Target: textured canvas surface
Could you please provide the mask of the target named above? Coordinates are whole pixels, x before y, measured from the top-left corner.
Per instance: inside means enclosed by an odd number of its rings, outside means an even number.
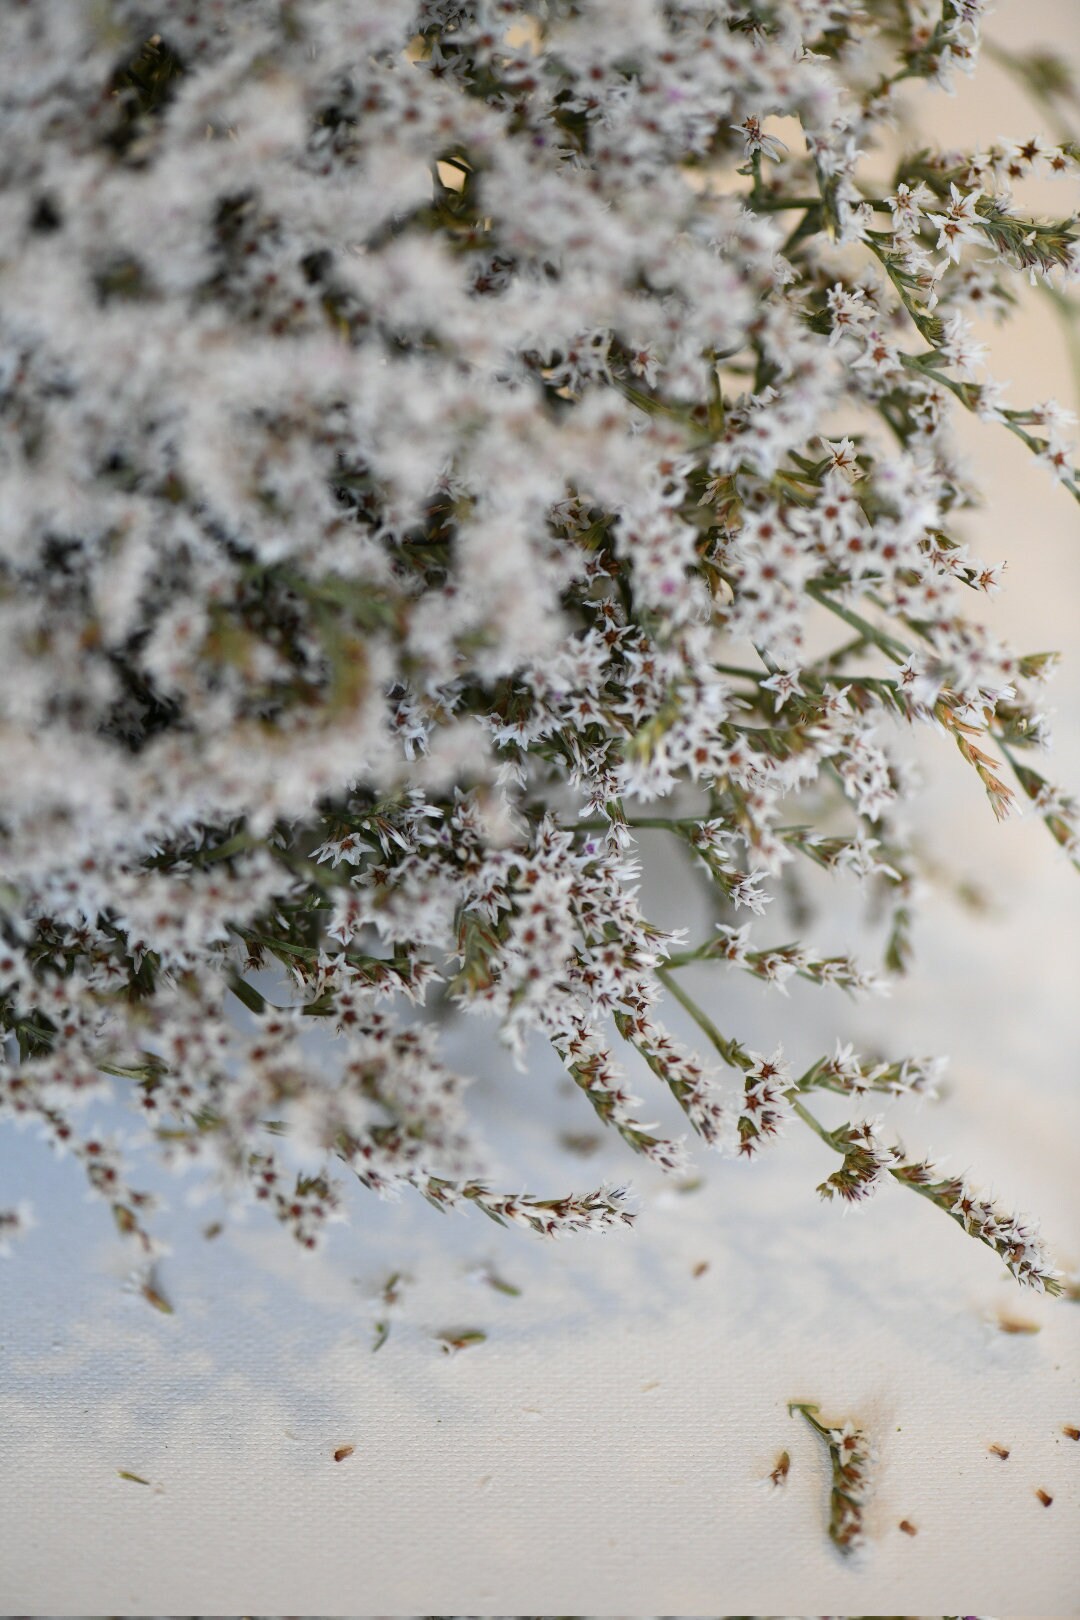
[[[893,1186],[849,1216],[813,1196],[832,1159],[816,1139],[792,1136],[755,1165],[705,1163],[702,1187],[681,1193],[644,1174],[615,1141],[583,1160],[559,1146],[560,1132],[592,1132],[588,1106],[553,1076],[516,1076],[463,1025],[458,1058],[478,1073],[471,1106],[487,1122],[493,1161],[540,1193],[632,1175],[643,1205],[636,1231],[549,1246],[474,1218],[443,1218],[417,1200],[388,1206],[357,1192],[351,1226],[335,1228],[326,1252],[309,1260],[254,1216],[210,1241],[200,1235],[218,1209],[192,1205],[184,1180],[163,1179],[171,1254],[160,1273],[175,1314],[158,1314],[125,1285],[126,1261],[103,1206],[84,1202],[79,1175],[26,1133],[0,1136],[5,1199],[31,1198],[40,1223],[0,1272],[0,1598],[7,1613],[560,1613],[875,1612],[1080,1613],[1080,1448],[1062,1429],[1080,1423],[1080,1306],[1031,1298],[940,1214]],[[981,911],[943,893],[925,906],[914,976],[882,1004],[796,986],[789,999],[703,969],[696,989],[720,1023],[737,1001],[739,1034],[767,1051],[780,1038],[796,1063],[843,1036],[864,1049],[951,1053],[950,1088],[942,1104],[892,1108],[889,1118],[912,1151],[934,1150],[1017,1206],[1038,1212],[1061,1264],[1080,1268],[1080,1088],[1077,1083],[1080,886],[1033,818],[997,827],[975,782],[943,738],[922,743],[929,787],[915,813],[932,857],[985,890]],[[1073,508],[1005,434],[983,426],[966,435],[990,499],[972,523],[981,556],[1009,558],[1006,593],[989,612],[1023,651],[1062,646],[1068,661],[1054,689],[1057,778],[1080,788],[1080,531]],[[828,1473],[821,1447],[786,1405],[814,1399],[828,1418],[856,1418],[876,1440],[881,1457],[864,1560],[843,1566],[826,1540]],[[992,341],[995,374],[1014,379],[1012,398],[1073,397],[1064,348],[1049,310],[1035,298],[1016,334]],[[939,109],[942,139],[984,140],[1039,124],[1006,77],[987,63],[980,100],[965,91]],[[1077,55],[1080,21],[1072,3],[1000,6],[995,36],[1016,43],[1038,36]],[[684,871],[653,866],[646,893],[659,921],[694,928],[693,891]],[[813,938],[847,944],[849,900],[833,889],[838,906],[815,922]],[[393,1272],[403,1276],[385,1344],[374,1353],[379,1292]],[[771,1494],[761,1484],[785,1447],[793,1460],[785,1489]],[[451,1355],[437,1335],[485,1332],[485,1341]],[[521,1292],[505,1294],[478,1275],[486,1266]],[[1001,1313],[1040,1332],[1003,1332]]]

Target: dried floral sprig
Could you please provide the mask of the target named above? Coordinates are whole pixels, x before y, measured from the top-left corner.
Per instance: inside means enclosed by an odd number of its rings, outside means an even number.
[[[1026,1217],[1007,1212],[972,1189],[962,1178],[948,1177],[929,1160],[909,1161],[899,1147],[880,1140],[877,1118],[826,1129],[801,1098],[818,1087],[847,1093],[874,1090],[918,1092],[932,1087],[941,1062],[907,1059],[895,1064],[865,1066],[846,1048],[838,1048],[835,1058],[818,1061],[796,1080],[778,1050],[769,1060],[749,1052],[723,1036],[694,999],[663,969],[658,974],[729,1065],[742,1073],[744,1092],[737,1121],[739,1152],[751,1157],[796,1117],[843,1159],[842,1166],[817,1187],[821,1197],[855,1205],[870,1196],[887,1176],[924,1197],[947,1214],[969,1234],[997,1252],[1018,1282],[1050,1296],[1062,1293],[1061,1271],[1052,1261],[1041,1240],[1037,1224]]]
[[[811,1428],[827,1444],[832,1476],[830,1499],[829,1535],[839,1551],[846,1556],[856,1553],[865,1545],[864,1509],[872,1484],[871,1473],[874,1460],[873,1448],[865,1433],[848,1421],[838,1427],[823,1422],[818,1416],[820,1408],[814,1403],[791,1402],[788,1407],[789,1415],[800,1413]]]

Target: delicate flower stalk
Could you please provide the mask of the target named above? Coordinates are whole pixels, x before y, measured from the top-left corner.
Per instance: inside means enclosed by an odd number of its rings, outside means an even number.
[[[635,1215],[627,1206],[628,1194],[625,1189],[605,1186],[592,1193],[545,1200],[530,1196],[497,1194],[479,1183],[469,1182],[456,1185],[429,1176],[417,1184],[424,1196],[438,1208],[447,1209],[471,1203],[499,1225],[519,1225],[541,1236],[554,1237],[583,1230],[603,1231],[619,1225],[632,1225]]]
[[[879,1119],[865,1120],[828,1131],[800,1098],[817,1088],[857,1094],[872,1091],[931,1093],[942,1061],[902,1059],[899,1063],[864,1066],[847,1047],[839,1047],[833,1059],[821,1059],[795,1081],[779,1050],[769,1059],[745,1051],[723,1037],[686,991],[664,973],[664,982],[677,992],[678,998],[728,1063],[742,1071],[745,1094],[738,1120],[739,1152],[752,1157],[769,1137],[778,1136],[789,1119],[797,1117],[843,1159],[842,1166],[817,1187],[821,1197],[851,1205],[868,1199],[887,1176],[924,1197],[951,1216],[969,1234],[993,1249],[1003,1260],[1017,1282],[1053,1296],[1062,1293],[1061,1271],[1054,1265],[1040,1237],[1037,1224],[1023,1216],[1011,1214],[974,1192],[962,1179],[944,1177],[930,1161],[908,1161],[899,1147],[883,1142],[878,1133]]]

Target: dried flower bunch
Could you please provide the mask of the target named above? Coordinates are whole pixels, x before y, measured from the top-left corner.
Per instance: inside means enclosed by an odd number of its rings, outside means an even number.
[[[614,1049],[637,1051],[708,1148],[753,1156],[794,1121],[816,1131],[841,1159],[820,1193],[857,1202],[888,1177],[919,1192],[996,1251],[1022,1283],[1058,1288],[1034,1227],[884,1140],[870,1118],[827,1131],[807,1107],[817,1090],[862,1099],[932,1090],[939,1065],[920,1058],[868,1063],[843,1044],[799,1075],[718,1028],[677,977],[688,961],[715,960],[781,989],[791,976],[866,992],[879,980],[849,957],[755,945],[752,922],[797,862],[855,875],[893,908],[885,969],[903,970],[915,869],[894,810],[907,780],[887,749],[894,722],[924,723],[953,740],[1003,816],[1016,783],[1075,862],[1078,808],[1025,761],[1047,741],[1040,694],[1050,655],[1018,656],[965,612],[1000,580],[956,532],[974,497],[948,436],[958,410],[1019,437],[1074,496],[1070,415],[1053,401],[1007,407],[968,325],[974,311],[1007,311],[1017,275],[1063,286],[1080,268],[1076,223],[1030,218],[1013,194],[1030,174],[1076,176],[1076,145],[1005,141],[984,151],[885,155],[899,96],[974,67],[983,0],[187,0],[183,6],[38,0],[7,6],[0,111],[0,408],[3,418],[0,979],[2,1109],[73,1155],[143,1253],[156,1252],[130,1152],[91,1123],[109,1083],[133,1103],[133,1138],[265,1202],[307,1247],[342,1210],[341,1173],[552,1234],[630,1220],[622,1189],[540,1197],[491,1190],[440,1040],[440,1009],[463,1008],[493,1020],[511,1053],[546,1039],[601,1120],[665,1171],[682,1172],[686,1148],[640,1119]],[[724,921],[694,950],[647,918],[638,896],[637,828],[662,827],[692,858]],[[708,1059],[681,1047],[657,1016],[665,992],[699,1024]],[[281,964],[291,987],[270,999],[251,974]],[[304,1034],[317,1027],[337,1038],[314,1056]]]

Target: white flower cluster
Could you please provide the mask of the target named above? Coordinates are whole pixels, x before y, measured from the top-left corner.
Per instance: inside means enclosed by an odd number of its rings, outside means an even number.
[[[857,1553],[865,1544],[864,1509],[872,1488],[872,1469],[875,1459],[873,1448],[866,1434],[848,1420],[841,1427],[829,1429],[828,1443],[834,1471],[830,1535],[842,1553]]]
[[[684,1166],[685,1148],[640,1122],[612,1048],[613,1030],[640,1053],[707,1145],[750,1152],[800,1110],[800,1092],[928,1089],[930,1068],[824,1059],[799,1080],[697,1018],[717,1057],[707,1062],[677,1044],[654,1013],[683,961],[719,955],[779,988],[792,976],[874,990],[876,974],[797,945],[759,949],[736,923],[684,955],[641,911],[634,840],[640,824],[662,825],[692,850],[720,904],[760,917],[789,862],[854,872],[893,903],[888,968],[902,967],[915,871],[893,813],[906,777],[887,749],[889,723],[926,721],[952,737],[1003,814],[1002,753],[1064,850],[1080,854],[1075,805],[1015,755],[1047,741],[1038,695],[1047,657],[1018,657],[959,608],[1000,583],[958,532],[972,497],[948,434],[953,408],[1015,433],[1074,495],[1069,415],[1053,402],[1007,409],[967,325],[975,309],[1006,310],[1014,273],[1065,283],[1080,269],[1076,226],[1028,218],[1011,189],[1031,173],[1075,175],[1077,148],[1034,141],[906,159],[889,175],[875,141],[907,86],[973,68],[982,4],[825,0],[222,0],[114,0],[107,8],[44,0],[8,9],[0,99],[0,630],[5,651],[0,792],[0,1107],[76,1153],[122,1229],[152,1247],[123,1159],[71,1116],[116,1081],[166,1156],[200,1161],[270,1205],[306,1246],[342,1208],[334,1162],[383,1194],[402,1186],[549,1234],[628,1219],[620,1189],[545,1200],[488,1190],[426,994],[492,1018],[516,1055],[545,1037],[600,1117],[665,1170]],[[797,805],[835,791],[847,831],[808,826]],[[290,972],[293,995],[273,1006],[249,975],[271,962]],[[338,1061],[314,1062],[302,1038],[320,1020],[337,1038]],[[286,1133],[307,1167],[291,1186],[266,1133]],[[811,656],[809,626],[837,629],[831,653]],[[740,1071],[742,1095],[725,1094],[722,1066]]]

